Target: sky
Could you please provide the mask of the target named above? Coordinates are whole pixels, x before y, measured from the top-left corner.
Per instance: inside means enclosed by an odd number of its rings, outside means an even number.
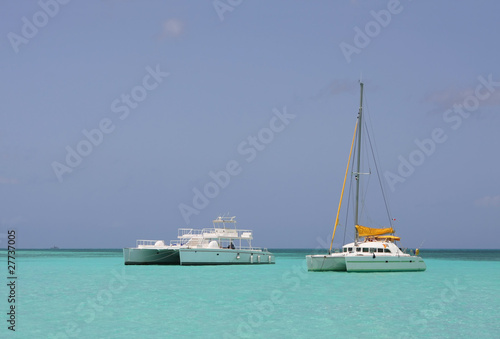
[[[321,248],[330,242],[359,104],[359,80],[364,81],[364,106],[394,224],[403,247],[438,248],[500,248],[499,114],[500,92],[499,2],[491,1],[246,1],[242,0],[172,1],[95,0],[87,1],[40,0],[0,2],[0,93],[0,246],[6,246],[8,229],[16,229],[18,248],[121,248],[134,246],[136,239],[177,239],[177,229],[210,227],[214,218],[223,215],[236,216],[240,228],[254,230],[254,246],[273,248]],[[365,226],[385,226],[386,214],[380,199],[373,198],[363,222]],[[341,232],[334,241],[337,248],[353,237],[353,225],[341,218]],[[364,182],[377,183],[377,177],[372,173]]]

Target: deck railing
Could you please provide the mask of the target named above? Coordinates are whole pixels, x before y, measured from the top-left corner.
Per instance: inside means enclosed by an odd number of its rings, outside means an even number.
[[[137,247],[155,247],[157,242],[160,241],[165,242],[162,240],[137,240],[136,243]]]
[[[206,247],[212,240],[216,240],[221,248],[230,248],[232,242],[236,249],[261,251],[261,248],[251,246],[251,242],[253,238],[251,230],[242,229],[224,228],[213,227],[211,228],[196,229],[190,228],[182,228],[178,229],[178,239],[169,241],[171,242],[167,245],[163,240],[137,240],[137,247],[144,248],[166,247],[168,246],[179,247],[199,248]],[[245,245],[241,243],[245,241]]]

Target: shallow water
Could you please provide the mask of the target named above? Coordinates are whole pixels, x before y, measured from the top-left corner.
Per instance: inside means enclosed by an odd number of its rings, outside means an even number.
[[[215,338],[226,337],[260,338],[267,337],[309,338],[313,337],[388,338],[452,337],[456,338],[477,337],[498,337],[500,324],[500,250],[421,250],[420,254],[427,263],[426,272],[393,273],[306,272],[305,256],[312,250],[270,250],[276,254],[276,264],[256,266],[124,266],[121,250],[17,250],[16,322],[16,338],[77,338],[174,337]],[[8,286],[2,283],[0,313],[7,314],[9,305],[7,301]],[[11,334],[4,319],[0,334]],[[6,251],[1,251],[1,260],[6,264]],[[4,278],[7,282],[6,268]]]

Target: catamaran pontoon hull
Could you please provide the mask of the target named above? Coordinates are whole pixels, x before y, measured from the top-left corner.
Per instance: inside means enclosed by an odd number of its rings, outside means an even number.
[[[308,271],[346,271],[346,265],[345,258],[343,254],[326,254],[322,255],[307,255],[306,259]]]
[[[414,256],[376,256],[375,258],[371,256],[361,255],[362,256],[354,255],[353,256],[347,255],[345,259],[346,268],[348,272],[393,272],[416,271],[426,271],[426,266],[422,258]]]
[[[179,250],[180,260],[180,265],[241,265],[264,264],[275,264],[275,258],[273,254],[265,250],[261,251],[238,249],[218,249],[196,248],[184,248]]]
[[[158,249],[136,248],[124,248],[123,253],[125,265],[180,265],[179,249]]]
[[[335,254],[315,255],[310,255],[306,256],[307,265],[308,271],[336,271],[359,272],[393,272],[426,271],[426,266],[421,257],[404,255],[400,256],[385,255],[373,256],[372,254],[368,255],[349,254],[345,255],[341,253]]]

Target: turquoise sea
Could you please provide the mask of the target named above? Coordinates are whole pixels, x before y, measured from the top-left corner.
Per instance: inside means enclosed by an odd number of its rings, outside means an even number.
[[[276,265],[246,266],[211,266],[193,267],[171,266],[124,266],[121,250],[17,250],[16,255],[16,316],[15,333],[8,329],[9,307],[7,299],[9,293],[6,251],[1,252],[2,287],[0,291],[1,338],[280,338],[500,338],[500,250],[421,250],[420,254],[426,261],[428,271],[412,273],[374,273],[306,272],[305,256],[313,250],[281,250],[272,250],[276,255]]]

